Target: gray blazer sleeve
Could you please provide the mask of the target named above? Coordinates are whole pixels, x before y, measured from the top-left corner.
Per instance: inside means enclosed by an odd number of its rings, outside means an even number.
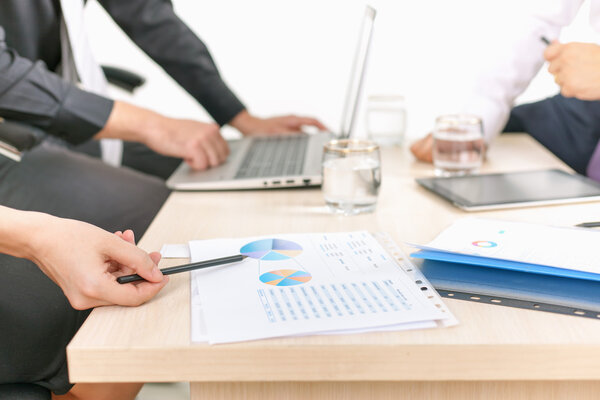
[[[176,15],[170,0],[98,0],[115,21],[133,41],[199,102],[220,125],[226,124],[236,115],[243,110],[244,106],[222,79],[206,46]]]
[[[41,61],[33,62],[19,55],[13,50],[7,47],[4,28],[0,27],[0,116],[4,118],[24,122],[41,128],[74,144],[80,143],[89,139],[102,129],[110,114],[114,103],[110,100],[83,90],[63,80],[56,74],[48,70],[45,64]]]

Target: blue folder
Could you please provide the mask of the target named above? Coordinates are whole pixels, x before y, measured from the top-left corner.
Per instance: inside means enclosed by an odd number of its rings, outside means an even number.
[[[548,274],[524,272],[522,266],[512,269],[496,266],[491,268],[481,267],[477,265],[428,259],[415,261],[427,278],[443,297],[543,311],[600,319],[600,283],[598,279],[591,280]]]
[[[411,257],[432,260],[473,265],[483,267],[497,268],[516,271],[562,277],[583,279],[587,280],[600,281],[600,274],[546,266],[499,259],[448,252],[429,250],[421,250],[411,254]]]

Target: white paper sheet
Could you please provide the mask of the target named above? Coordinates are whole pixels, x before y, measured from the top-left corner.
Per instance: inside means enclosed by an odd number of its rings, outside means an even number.
[[[190,258],[190,253],[189,246],[186,242],[185,244],[164,244],[160,251],[162,258]]]
[[[595,273],[600,273],[600,259],[597,255],[597,248],[600,241],[600,232],[588,229],[576,228],[566,228],[498,220],[471,218],[466,218],[458,221],[438,235],[433,241],[424,246],[415,246],[422,249],[437,250],[520,262]]]
[[[436,326],[435,321],[452,317],[430,300],[372,236],[367,231],[350,233],[281,235],[266,237],[239,239],[222,239],[190,242],[191,262],[243,253],[250,257],[240,263],[192,272],[192,278],[198,290],[197,299],[192,298],[192,304],[201,304],[209,343],[222,343],[282,336],[322,333],[362,332],[375,329],[392,330],[407,329],[412,323],[416,327]],[[196,333],[192,330],[192,341],[201,341],[206,338]]]

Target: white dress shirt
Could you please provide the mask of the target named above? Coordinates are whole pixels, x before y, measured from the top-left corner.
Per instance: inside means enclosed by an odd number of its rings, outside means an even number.
[[[85,90],[106,96],[108,91],[108,84],[101,68],[93,56],[84,25],[84,0],[61,0],[61,9],[64,24],[61,24],[62,58],[62,64],[61,68],[63,77],[72,82],[78,82]],[[100,144],[103,161],[110,165],[117,166],[121,165],[123,144],[121,140],[115,139],[102,139]]]
[[[551,40],[557,39],[562,28],[568,25],[572,22],[585,0],[553,0],[533,1],[529,0],[522,3],[528,16],[517,26],[509,27],[518,31],[517,39],[511,42],[507,52],[502,52],[497,59],[493,60],[493,66],[480,75],[476,83],[474,91],[465,104],[463,111],[480,116],[483,121],[486,140],[489,143],[501,132],[507,121],[515,100],[524,91],[543,65],[544,61],[543,55],[546,45],[539,38],[543,36]],[[600,0],[591,0],[590,23],[595,30],[600,32]]]

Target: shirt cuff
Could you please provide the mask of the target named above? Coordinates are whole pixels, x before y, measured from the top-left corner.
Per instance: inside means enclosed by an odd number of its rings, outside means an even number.
[[[110,115],[114,104],[113,100],[85,91],[73,86],[69,90],[53,123],[49,130],[53,134],[63,139],[72,144],[80,144],[90,139],[104,127]]]
[[[484,96],[472,95],[467,102],[462,108],[462,112],[480,117],[482,121],[485,141],[488,145],[492,143],[497,136],[501,133],[508,120],[511,108],[501,101],[495,101],[494,99]]]

